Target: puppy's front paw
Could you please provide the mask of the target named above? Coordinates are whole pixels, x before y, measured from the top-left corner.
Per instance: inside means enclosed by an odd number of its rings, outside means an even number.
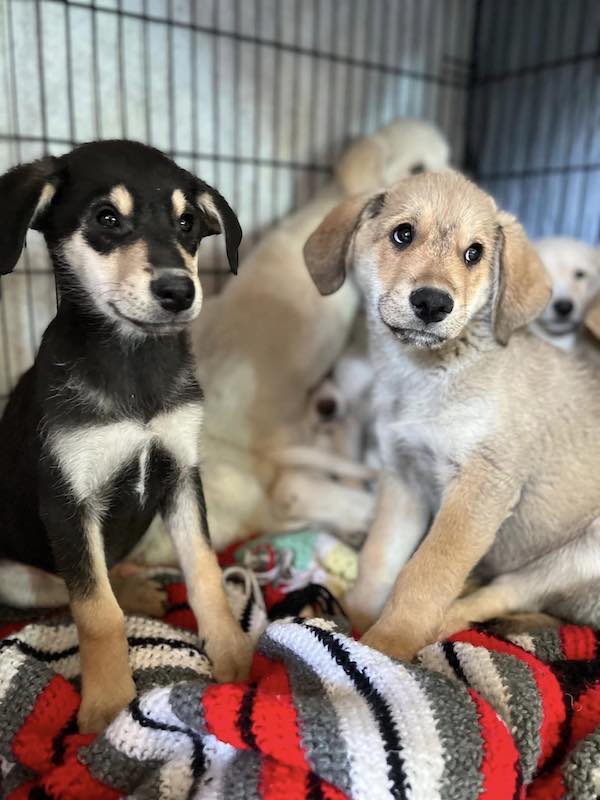
[[[375,623],[361,638],[360,642],[389,656],[400,660],[410,662],[425,643],[412,642],[398,633],[398,629],[392,630],[386,626],[380,623]]]
[[[206,653],[212,664],[213,676],[219,683],[239,682],[247,680],[249,676],[252,662],[253,646],[249,638],[241,629],[235,621],[232,624],[219,631],[213,631],[208,634],[205,645]]]
[[[118,684],[112,683],[108,685],[96,685],[85,687],[82,692],[82,699],[78,715],[78,724],[80,733],[101,733],[113,720],[136,696],[136,687],[130,675],[122,679]]]

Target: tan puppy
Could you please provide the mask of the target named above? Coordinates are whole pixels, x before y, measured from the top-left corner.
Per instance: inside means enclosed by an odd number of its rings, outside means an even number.
[[[493,199],[459,174],[450,172],[411,177],[372,197],[348,200],[331,213],[307,242],[304,255],[310,272],[321,293],[333,292],[343,283],[346,268],[352,267],[365,297],[371,347],[377,373],[375,393],[380,449],[390,473],[380,497],[375,520],[362,554],[358,582],[347,603],[364,625],[375,620],[362,641],[396,657],[411,659],[421,647],[472,622],[517,612],[543,611],[583,623],[600,623],[600,539],[600,379],[593,370],[523,329],[542,311],[550,295],[550,284],[541,262],[516,219],[497,209]],[[488,584],[463,599],[457,599],[471,571]]]

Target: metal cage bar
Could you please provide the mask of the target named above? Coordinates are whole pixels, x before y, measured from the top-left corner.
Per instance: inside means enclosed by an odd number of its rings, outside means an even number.
[[[531,234],[568,233],[594,241],[598,236],[600,164],[598,81],[600,5],[592,0],[429,0],[0,0],[0,89],[7,102],[0,105],[0,171],[45,153],[59,154],[89,139],[126,136],[155,145],[220,189],[236,207],[246,234],[242,255],[274,221],[305,202],[330,175],[333,162],[350,139],[372,131],[398,115],[424,117],[438,124],[450,140],[456,165],[465,166],[506,206],[521,215]],[[31,233],[25,253],[14,275],[0,283],[0,404],[21,372],[31,363],[42,332],[55,310],[54,284],[39,235]],[[204,288],[208,293],[220,290],[228,274],[219,242],[210,239],[203,247]]]

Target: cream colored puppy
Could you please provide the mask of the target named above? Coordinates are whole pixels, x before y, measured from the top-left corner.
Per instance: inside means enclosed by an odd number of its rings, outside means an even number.
[[[348,338],[358,304],[358,293],[350,281],[335,297],[322,298],[316,291],[304,267],[302,250],[305,240],[325,214],[351,193],[373,189],[416,171],[443,169],[448,163],[449,145],[437,129],[422,121],[399,119],[350,146],[335,169],[335,179],[325,187],[305,206],[288,217],[265,235],[240,266],[238,278],[227,285],[220,296],[207,300],[192,336],[206,399],[203,437],[206,465],[206,494],[213,541],[218,549],[252,531],[280,526],[283,521],[274,514],[267,492],[278,472],[268,455],[269,451],[290,445],[312,444],[309,407],[310,392],[323,379],[341,353]]]
[[[577,336],[589,305],[600,288],[600,249],[578,240],[565,237],[558,237],[539,240],[535,244],[536,249],[541,258],[552,281],[552,295],[548,304],[540,316],[533,324],[533,330],[552,344],[566,351],[574,350],[578,340]]]
[[[375,520],[361,556],[358,584],[347,601],[364,626],[373,622],[362,641],[393,656],[409,659],[426,644],[477,621],[517,612],[546,612],[582,623],[600,624],[600,524],[600,380],[591,369],[523,329],[546,307],[551,285],[540,260],[515,218],[498,210],[492,198],[456,172],[409,178],[376,195],[348,200],[330,214],[306,243],[305,255],[310,274],[323,294],[335,292],[343,283],[346,270],[352,268],[365,297],[371,348],[377,374],[375,386],[379,444],[389,475],[379,499]],[[458,599],[471,571],[488,584],[471,595]]]

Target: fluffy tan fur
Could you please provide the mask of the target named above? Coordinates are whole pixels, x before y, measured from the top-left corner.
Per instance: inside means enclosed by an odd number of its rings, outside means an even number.
[[[328,258],[332,273],[339,269],[340,258],[354,274],[363,291],[376,372],[379,446],[389,474],[380,497],[372,532],[361,555],[358,583],[346,603],[368,630],[363,641],[392,655],[410,659],[422,646],[473,622],[518,612],[542,612],[593,625],[600,623],[600,603],[596,600],[600,568],[600,377],[589,365],[553,348],[524,329],[546,305],[550,290],[549,278],[516,219],[498,210],[491,198],[462,176],[450,173],[413,177],[395,185],[382,201],[349,214],[344,223],[353,233],[339,250],[340,237],[331,237],[332,249],[318,252],[320,277]],[[442,288],[451,294],[455,308],[443,319],[427,326],[416,316],[409,300],[411,291],[424,285]],[[413,225],[413,243],[403,251],[395,247],[390,234],[405,221]],[[475,241],[483,246],[483,258],[473,267],[465,264],[464,251]],[[482,587],[461,598],[464,583],[474,570]],[[314,243],[324,242],[317,231],[304,250],[309,259],[315,255]]]

